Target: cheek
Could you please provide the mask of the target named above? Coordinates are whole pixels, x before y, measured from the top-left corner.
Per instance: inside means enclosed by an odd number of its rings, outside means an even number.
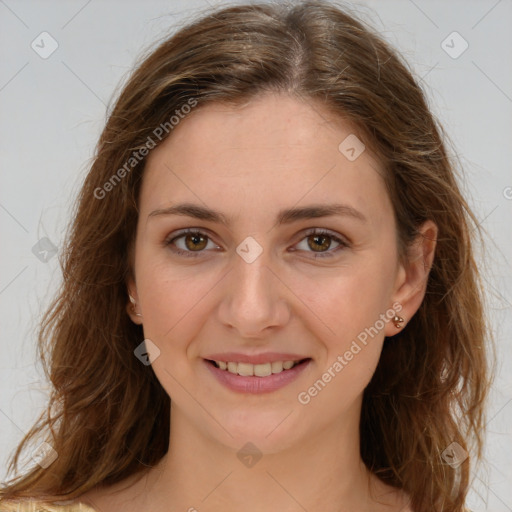
[[[308,402],[318,414],[326,415],[325,420],[334,419],[340,411],[348,410],[351,406],[362,394],[372,377],[378,364],[384,339],[382,314],[386,312],[384,287],[380,288],[375,282],[368,284],[368,278],[355,273],[327,281],[321,293],[304,288],[301,292],[305,302],[309,304],[312,311],[302,317],[303,324],[309,324],[306,328],[316,336],[318,358],[314,370],[307,380],[306,384],[300,391],[299,403],[304,404]]]
[[[314,331],[321,337],[326,336],[330,341],[329,345],[335,345],[343,349],[343,344],[356,337],[362,331],[373,326],[378,322],[377,328],[381,328],[380,315],[385,313],[389,308],[394,275],[386,266],[379,263],[376,258],[372,262],[368,257],[368,261],[361,264],[337,268],[329,271],[317,272],[313,275],[302,274],[294,279],[291,286],[296,294],[307,307],[310,312],[309,318],[318,325]]]
[[[354,397],[365,388],[373,374],[378,363],[384,338],[384,326],[390,315],[390,294],[394,280],[394,273],[390,270],[392,263],[369,259],[363,264],[340,268],[330,274],[317,274],[314,278],[302,276],[294,282],[293,289],[307,307],[301,316],[301,322],[315,335],[320,346],[319,352],[320,356],[316,378],[320,378],[325,382],[333,382],[330,388],[341,390],[337,396]],[[326,375],[327,370],[332,373]]]
[[[137,289],[142,305],[144,338],[149,339],[158,347],[159,355],[152,363],[153,370],[162,386],[170,397],[178,403],[186,404],[189,397],[180,384],[187,382],[187,389],[191,389],[194,369],[190,367],[189,362],[196,354],[192,353],[196,348],[193,341],[199,337],[203,324],[209,317],[209,313],[206,309],[207,303],[205,298],[214,286],[217,280],[207,274],[198,276],[197,271],[179,272],[169,264],[147,263],[137,276]]]
[[[198,276],[197,269],[190,268],[186,270],[174,268],[168,263],[149,264],[145,266],[141,265],[141,270],[137,277],[137,287],[143,310],[144,324],[144,333],[149,338],[153,337],[161,342],[181,338],[178,334],[183,331],[184,326],[190,327],[190,320],[199,316],[204,305],[203,300],[214,287],[217,279],[209,273],[205,272]]]

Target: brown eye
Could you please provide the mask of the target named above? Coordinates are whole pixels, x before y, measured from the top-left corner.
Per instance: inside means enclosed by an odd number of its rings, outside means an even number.
[[[184,237],[186,248],[192,251],[199,250],[199,251],[205,248],[208,242],[208,238],[199,233],[191,233],[193,234],[188,234]]]
[[[193,230],[186,230],[188,231],[183,231],[175,236],[166,240],[165,245],[169,247],[173,252],[181,256],[200,256],[207,253],[206,249],[219,249],[205,233]]]
[[[329,249],[331,243],[331,238],[332,237],[320,234],[314,234],[316,235],[311,235],[307,237],[308,245],[313,251],[318,252],[323,252]]]
[[[294,247],[302,252],[313,253],[313,258],[319,258],[332,257],[338,252],[350,247],[350,243],[346,241],[341,237],[327,231],[317,228],[315,228],[305,233],[305,237]],[[332,246],[334,241],[335,247]]]

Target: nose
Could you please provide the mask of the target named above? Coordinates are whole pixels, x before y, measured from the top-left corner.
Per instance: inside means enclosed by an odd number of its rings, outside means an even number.
[[[223,281],[222,298],[218,312],[220,321],[229,328],[237,331],[237,335],[243,338],[256,338],[265,336],[286,325],[290,317],[290,307],[286,297],[286,287],[279,278],[278,273],[269,258],[268,251],[264,250],[256,260],[249,263],[235,253],[232,269]]]

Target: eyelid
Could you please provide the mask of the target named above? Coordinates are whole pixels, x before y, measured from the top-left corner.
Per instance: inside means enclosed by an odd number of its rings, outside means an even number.
[[[213,239],[212,233],[208,228],[204,228],[189,227],[191,228],[185,228],[174,231],[169,235],[165,239],[165,243],[168,243],[181,236],[188,234],[197,234],[206,235],[209,239]]]
[[[301,240],[305,237],[317,234],[318,235],[326,235],[337,241],[341,244],[348,246],[352,245],[351,240],[347,237],[341,234],[326,228],[308,228],[303,232],[299,235],[303,238],[299,239]]]

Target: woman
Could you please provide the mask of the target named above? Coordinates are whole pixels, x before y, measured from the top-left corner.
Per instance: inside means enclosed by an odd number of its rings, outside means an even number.
[[[64,285],[42,324],[40,339],[54,389],[48,410],[19,446],[10,464],[13,471],[28,442],[44,441],[32,456],[39,464],[4,486],[0,510],[24,510],[31,506],[49,510],[177,510],[404,511],[463,511],[471,461],[481,456],[484,402],[489,388],[485,346],[487,335],[471,238],[478,225],[461,194],[438,127],[415,80],[395,52],[362,23],[329,2],[306,2],[291,7],[266,4],[225,8],[188,25],[158,47],[137,68],[117,100],[99,142],[95,159],[81,191],[63,262]]]

